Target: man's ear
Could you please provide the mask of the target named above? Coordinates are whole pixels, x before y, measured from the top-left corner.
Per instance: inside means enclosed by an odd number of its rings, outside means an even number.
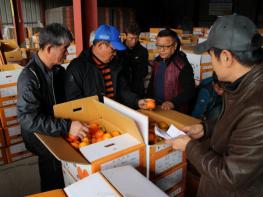
[[[48,53],[52,52],[51,51],[52,45],[51,44],[47,44],[45,47],[45,49],[47,52]]]
[[[231,52],[227,50],[222,50],[221,54],[220,55],[220,60],[222,64],[227,66],[228,67],[232,65],[233,63],[233,56]]]

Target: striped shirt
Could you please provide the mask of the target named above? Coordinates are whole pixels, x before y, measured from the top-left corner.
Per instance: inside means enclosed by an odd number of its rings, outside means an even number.
[[[113,99],[115,94],[114,93],[113,80],[112,82],[111,70],[108,64],[105,64],[101,62],[98,58],[93,55],[93,59],[95,62],[97,67],[101,72],[103,76],[104,81],[105,95],[106,97],[111,98]]]

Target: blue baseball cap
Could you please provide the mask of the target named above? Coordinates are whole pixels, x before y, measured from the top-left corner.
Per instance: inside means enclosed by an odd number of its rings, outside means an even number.
[[[96,33],[95,31],[95,36],[94,40],[103,40],[107,41],[112,45],[114,49],[119,50],[124,50],[126,49],[125,45],[121,42],[120,38],[120,34],[116,27],[104,24],[97,28]]]

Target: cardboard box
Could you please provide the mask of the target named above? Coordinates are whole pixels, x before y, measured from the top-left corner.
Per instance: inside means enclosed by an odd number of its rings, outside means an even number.
[[[2,127],[6,127],[16,124],[18,124],[17,112],[16,105],[9,105],[11,106],[7,106],[0,108],[0,118]]]
[[[49,197],[57,195],[57,197],[61,196],[76,197],[110,196],[114,197],[121,196],[131,196],[142,197],[146,196],[155,197],[169,197],[163,192],[136,170],[130,166],[124,166],[116,168],[95,173],[67,187],[62,190],[56,190],[50,191],[50,195],[47,195],[47,193],[41,193],[38,195],[32,195],[27,197]]]
[[[212,76],[213,70],[211,59],[210,55],[208,53],[198,54],[194,54],[193,51],[193,47],[182,47],[182,50],[186,53],[188,61],[189,61],[192,66],[194,73],[194,77],[196,85],[199,85],[202,80]]]
[[[186,162],[186,160],[185,153],[178,150],[174,150],[171,145],[169,145],[161,143],[162,144],[149,145],[148,143],[149,151],[149,156],[150,164],[149,162],[150,174],[150,178],[152,179],[159,176],[164,173],[168,170],[173,168],[181,164],[182,163]],[[161,107],[157,107],[156,109],[151,111],[149,110],[139,110],[142,114],[147,115],[149,119],[155,122],[159,122],[161,121],[165,122],[170,125],[171,124],[180,129],[181,128],[185,126],[200,123],[200,120],[189,116],[185,114],[171,110],[163,110],[159,108]]]
[[[23,67],[17,64],[7,64],[5,65],[0,65],[0,85],[6,85],[11,83],[16,83],[21,72]],[[11,94],[6,95],[8,96]],[[11,84],[13,85],[15,84]],[[3,97],[2,95],[1,97]]]
[[[8,164],[7,163],[7,162],[5,150],[4,148],[0,148],[0,165]]]
[[[172,169],[161,176],[154,180],[153,181],[160,189],[173,196],[175,196],[179,194],[180,193],[185,191],[186,179],[186,167],[187,167],[186,163],[184,163],[179,166],[175,168]]]
[[[26,148],[24,143],[22,142],[20,143],[16,143],[18,144],[11,145],[5,148],[5,152],[6,154],[7,160],[9,163],[22,159],[29,157],[33,155],[33,153],[29,152]]]
[[[16,99],[17,91],[17,82],[20,72],[21,74],[22,68],[20,65],[16,64],[8,64],[6,65],[0,65],[0,107],[2,107],[14,104],[17,102],[17,97]]]
[[[161,144],[149,145],[148,135],[149,127],[149,118],[150,118],[156,121],[164,121],[169,124],[173,124],[180,129],[184,126],[189,125],[196,124],[200,122],[200,120],[194,118],[184,114],[171,110],[166,110],[157,109],[152,111],[146,110],[140,110],[140,112],[136,111],[110,99],[104,97],[104,101],[106,105],[118,111],[131,118],[135,121],[139,128],[143,137],[144,141],[146,145],[146,154],[147,178],[153,178],[157,177],[176,166],[185,161],[185,156],[182,152],[173,150],[171,146],[165,144]]]
[[[0,147],[4,147],[5,145],[4,131],[1,127],[0,129]]]
[[[53,190],[49,191],[36,194],[24,196],[27,197],[67,197],[65,193],[62,189],[55,189],[57,190]]]
[[[5,40],[0,40],[1,48],[3,49],[6,61],[9,62],[15,62],[23,60],[22,53],[22,52],[17,43],[16,40],[12,39],[7,39]]]
[[[68,53],[71,54],[76,54],[76,45],[74,44],[70,44],[70,45],[67,49]]]
[[[21,128],[19,124],[15,124],[17,125],[11,125],[13,126],[6,127],[3,129],[4,131],[6,145],[17,144],[15,143],[22,142],[23,140],[21,134]]]
[[[9,97],[0,98],[0,107],[3,107],[11,105],[15,105],[17,102],[17,96],[7,96]],[[15,87],[16,89],[16,86]]]
[[[56,117],[65,118],[87,122],[96,122],[101,124],[106,127],[106,130],[111,130],[116,129],[120,131],[122,135],[80,148],[81,154],[76,150],[62,137],[55,137],[47,136],[37,133],[36,135],[40,140],[52,153],[56,158],[62,162],[64,170],[69,172],[71,176],[73,176],[76,181],[84,177],[83,175],[89,175],[98,171],[125,165],[132,165],[143,171],[145,170],[145,145],[143,144],[143,140],[137,127],[133,120],[99,102],[92,97],[89,98],[86,98],[72,101],[54,106],[54,113]]]

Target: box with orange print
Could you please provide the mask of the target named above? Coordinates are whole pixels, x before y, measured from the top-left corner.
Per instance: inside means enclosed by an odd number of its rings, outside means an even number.
[[[152,110],[141,110],[137,111],[130,108],[108,98],[104,97],[104,103],[108,106],[112,108],[129,117],[135,121],[140,131],[146,145],[146,161],[147,177],[152,180],[157,178],[164,174],[168,171],[186,162],[185,153],[181,151],[175,150],[169,145],[163,143],[163,141],[156,141],[155,139],[153,144],[152,134],[153,134],[149,128],[149,124],[153,121],[157,123],[162,122],[166,123],[168,126],[172,124],[180,129],[185,126],[199,123],[200,120],[173,110],[163,110],[157,107],[156,109]]]
[[[78,149],[74,148],[71,144],[62,137],[54,137],[42,135],[39,133],[35,134],[45,146],[51,151],[54,156],[62,162],[63,169],[72,177],[71,181],[76,181],[85,177],[98,171],[126,165],[131,165],[135,167],[145,174],[145,146],[141,135],[135,122],[129,118],[99,102],[96,97],[89,97],[60,104],[54,106],[54,113],[56,117],[82,121],[90,125],[96,123],[103,126],[106,131],[110,131],[117,130],[120,134],[120,135],[107,139],[98,141],[91,144],[91,142],[85,146]]]

